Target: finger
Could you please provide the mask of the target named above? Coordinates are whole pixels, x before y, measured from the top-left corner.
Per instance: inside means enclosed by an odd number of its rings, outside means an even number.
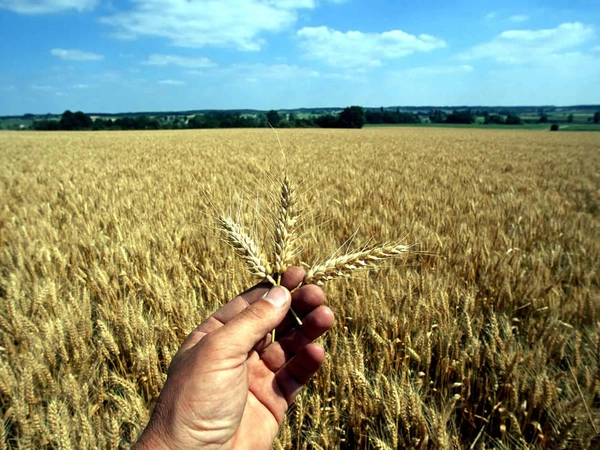
[[[266,294],[271,286],[269,283],[260,283],[247,290],[237,296],[232,300],[215,312],[208,318],[199,325],[187,336],[181,347],[182,350],[189,349],[199,342],[205,335],[218,329],[250,305],[257,301]]]
[[[188,337],[182,346],[186,348],[193,346],[205,335],[216,330],[231,320],[249,306],[259,300],[273,286],[267,282],[262,282],[241,293],[214,313],[194,330]],[[304,280],[306,273],[302,268],[293,266],[289,268],[282,276],[281,284],[286,287],[290,291],[295,288]]]
[[[199,331],[206,333],[213,331],[226,323],[246,308],[260,299],[272,286],[269,282],[262,282],[243,292],[214,313],[204,322],[198,328]],[[281,284],[286,287],[290,291],[295,288],[304,280],[305,272],[301,267],[290,267],[282,276]]]
[[[302,287],[292,295],[292,307],[297,316],[304,322],[306,317],[314,310],[321,306],[324,301],[325,297],[321,288],[315,285],[308,285]],[[275,334],[278,341],[280,336],[295,328],[299,325],[295,317],[289,313],[277,328]],[[263,352],[271,343],[270,335],[268,338],[264,339],[255,346],[254,350],[258,352]]]
[[[304,285],[292,295],[293,305],[297,313],[302,316],[306,315],[314,309],[323,304],[325,300],[325,294],[321,287],[314,285]]]
[[[304,279],[306,275],[305,270],[300,267],[293,266],[288,268],[286,272],[282,275],[281,284],[285,286],[290,291],[296,288]]]
[[[323,349],[315,343],[306,346],[283,367],[276,375],[276,380],[288,404],[291,404],[302,388],[321,366],[325,359],[325,354]]]
[[[249,306],[253,304],[264,296],[272,286],[269,282],[262,282],[241,293],[214,313],[194,330],[188,336],[182,345],[182,349],[187,349],[197,344],[202,337],[218,329],[235,317]],[[303,268],[292,266],[282,276],[281,284],[286,287],[290,291],[295,288],[304,280],[306,273]]]
[[[271,333],[266,334],[261,340],[254,345],[253,350],[258,354],[259,354],[265,350],[268,346],[272,345],[272,340]]]
[[[212,328],[222,326],[250,305],[262,298],[271,287],[271,284],[267,282],[263,282],[254,286],[238,295],[232,300],[216,311],[201,325],[205,327],[202,331],[208,332],[213,331]]]
[[[319,287],[315,285],[306,285],[302,287],[292,295],[292,307],[295,313],[303,320],[309,314],[324,303],[325,297],[323,290]],[[290,313],[276,330],[276,336],[285,334],[289,330],[298,326],[298,323],[295,318]]]
[[[221,343],[220,348],[226,349],[227,356],[222,354],[222,358],[242,356],[246,358],[248,352],[283,320],[291,304],[291,296],[289,290],[282,286],[274,286],[265,296],[249,306],[211,334],[211,338]]]
[[[276,342],[265,347],[260,356],[266,366],[274,372],[280,370],[287,361],[300,352],[302,348],[306,346],[322,335],[332,327],[334,320],[333,312],[329,308],[324,306],[320,306],[304,318],[303,325],[289,331],[285,335],[281,335]]]

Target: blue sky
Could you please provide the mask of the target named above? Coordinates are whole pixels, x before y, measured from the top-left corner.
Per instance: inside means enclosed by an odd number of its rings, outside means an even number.
[[[251,108],[259,109],[357,105],[378,107],[384,105],[563,105],[600,103],[600,1],[491,1],[289,0],[0,0],[0,115],[31,113],[60,113],[67,109],[89,112],[108,112]]]

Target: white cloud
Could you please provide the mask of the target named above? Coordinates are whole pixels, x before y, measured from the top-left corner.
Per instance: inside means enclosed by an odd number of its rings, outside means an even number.
[[[35,84],[31,86],[31,89],[44,92],[47,92],[55,90],[55,88],[51,86],[47,85],[37,85]]]
[[[101,18],[102,22],[115,28],[116,36],[122,38],[136,38],[142,36],[152,36],[168,38],[174,45],[183,47],[222,46],[233,46],[243,50],[258,51],[265,42],[259,36],[266,32],[279,32],[293,25],[297,19],[297,12],[302,9],[312,9],[316,7],[316,0],[231,0],[227,1],[217,0],[193,1],[183,0],[132,0],[130,9]]]
[[[488,20],[492,20],[496,17],[498,13],[496,12],[490,12],[485,15],[485,19]]]
[[[41,14],[54,13],[73,9],[80,12],[94,9],[99,2],[98,0],[0,0],[0,9],[7,9],[14,12],[22,14]]]
[[[600,52],[600,45],[594,47],[590,50],[593,52]]]
[[[321,74],[317,71],[309,68],[296,66],[297,65],[277,64],[270,65],[257,63],[259,64],[242,64],[231,67],[233,71],[240,73],[244,73],[252,78],[263,79],[279,79],[281,80],[297,78],[317,77]]]
[[[103,72],[91,75],[90,78],[100,83],[115,83],[124,81],[120,73],[116,71],[105,71]]]
[[[87,89],[93,86],[90,86],[92,85],[80,83],[78,84],[73,85],[73,88],[78,89]]]
[[[593,74],[600,78],[600,59],[595,55],[575,51],[565,53],[548,55],[544,60],[539,62],[537,66],[551,73],[554,79],[558,79],[561,77],[572,77],[574,82],[577,83],[577,77],[585,78]],[[586,73],[586,77],[582,77],[582,73]]]
[[[333,72],[329,73],[323,74],[323,78],[326,79],[344,80],[349,81],[355,81],[360,78],[355,75],[357,74],[348,73],[346,72],[342,73],[336,72]]]
[[[470,65],[459,65],[455,66],[443,65],[439,65],[435,66],[422,66],[403,69],[394,72],[394,76],[402,75],[403,76],[417,77],[434,76],[470,73],[474,71],[474,67]]]
[[[206,68],[215,66],[215,64],[207,58],[203,57],[186,57],[174,55],[152,54],[148,58],[143,64],[150,65],[157,65],[161,66],[172,65],[189,68]]]
[[[77,50],[69,49],[53,48],[50,53],[55,56],[63,60],[74,61],[95,61],[104,59],[104,56],[99,54]]]
[[[164,80],[160,80],[158,83],[160,84],[178,86],[184,85],[187,84],[183,81],[179,80],[166,79]]]
[[[510,17],[509,16],[509,20],[513,22],[518,22],[516,23],[524,22],[528,20],[529,20],[529,16],[525,15],[514,15]]]
[[[578,46],[588,41],[594,37],[594,28],[578,22],[564,23],[552,29],[530,30],[511,30],[503,32],[489,42],[478,45],[458,56],[463,60],[491,59],[503,64],[521,64],[533,62],[543,62],[551,57],[555,57],[567,50]]]
[[[383,65],[383,60],[400,58],[419,51],[425,52],[445,47],[446,43],[442,40],[426,34],[412,35],[400,30],[393,30],[381,33],[365,33],[358,31],[342,32],[323,26],[319,27],[306,27],[299,30],[296,35],[301,39],[301,45],[305,51],[305,57],[312,59],[318,59],[333,67],[375,67]]]
[[[600,91],[597,80],[600,79],[600,60],[597,56],[575,52],[570,52],[558,55],[552,55],[537,64],[525,65],[510,65],[500,66],[487,72],[485,79],[480,81],[478,91],[486,97],[488,104],[504,102],[503,104],[543,104],[570,105],[584,103],[597,103],[600,99]]]
[[[276,80],[303,79],[319,77],[320,73],[318,71],[308,68],[294,65],[280,64],[268,65],[270,64],[255,63],[257,64],[236,64],[231,66],[212,69],[202,71],[196,70],[188,71],[187,74],[194,75],[215,77],[222,78],[239,78],[261,80]]]

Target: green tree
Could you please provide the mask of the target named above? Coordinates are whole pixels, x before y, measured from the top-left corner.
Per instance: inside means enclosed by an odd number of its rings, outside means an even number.
[[[73,130],[75,126],[75,121],[74,114],[71,110],[66,110],[62,115],[60,120],[59,123],[60,128],[64,130]]]
[[[487,118],[485,115],[484,118],[484,124],[505,124],[506,122],[503,116],[497,114],[493,114],[489,115],[488,113]]]
[[[455,110],[445,118],[445,123],[462,124],[469,124],[473,123],[475,119],[473,115],[470,110],[466,110],[460,111]]]
[[[82,130],[91,129],[93,122],[91,118],[82,112],[78,111],[74,113],[67,109],[62,115],[59,123],[61,130]]]
[[[517,115],[515,115],[511,114],[507,116],[505,122],[508,125],[521,125],[522,121],[520,117]]]
[[[294,113],[289,113],[288,116],[288,121],[291,127],[296,127],[297,125],[297,115]]]
[[[572,123],[573,121],[573,114],[569,114],[567,120],[568,123]]]
[[[379,124],[384,123],[384,116],[382,112],[375,111],[371,110],[367,110],[365,113],[365,117],[366,123],[373,124]]]
[[[194,116],[187,121],[187,128],[217,128],[219,124],[217,122],[213,117],[201,114]]]
[[[430,112],[429,117],[430,121],[433,123],[441,123],[445,122],[446,118],[446,114],[442,111],[438,109],[439,110],[432,111]]]
[[[340,114],[338,121],[341,128],[362,128],[365,123],[365,113],[362,107],[358,106],[351,106],[344,109]]]
[[[593,121],[596,125],[597,124],[600,122],[600,111],[596,111],[593,117]]]
[[[324,114],[317,116],[314,120],[314,122],[318,127],[323,128],[337,128],[339,125],[339,120],[332,114]]]
[[[547,114],[543,113],[540,115],[539,122],[540,123],[546,123],[548,122],[548,118]]]
[[[281,117],[278,112],[274,110],[271,110],[267,112],[266,116],[267,120],[271,125],[271,126],[276,127],[279,123],[281,121]]]
[[[95,130],[103,130],[107,128],[107,124],[102,118],[98,117],[93,122],[92,129]],[[107,120],[110,121],[110,119]]]
[[[40,131],[55,131],[61,129],[60,124],[58,120],[44,119],[42,120],[35,120],[32,125],[32,129]]]

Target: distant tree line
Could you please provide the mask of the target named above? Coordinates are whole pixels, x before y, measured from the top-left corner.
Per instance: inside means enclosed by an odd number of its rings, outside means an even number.
[[[246,128],[263,128],[269,126],[283,128],[312,127],[331,128],[362,128],[366,122],[365,113],[361,106],[350,106],[335,114],[331,113],[313,116],[299,117],[293,113],[281,115],[276,111],[272,110],[265,114],[245,114],[226,112],[216,112],[197,114],[190,117],[181,117],[137,115],[112,118],[92,117],[80,111],[74,112],[68,110],[63,113],[59,120],[53,119],[34,120],[32,127],[35,130],[45,131],[66,130],[147,130],[172,129]]]
[[[32,126],[33,130],[48,131],[65,130],[69,131],[76,130],[102,130],[109,129],[114,130],[157,129],[166,128],[163,122],[156,118],[142,115],[134,117],[121,117],[114,119],[109,118],[105,119],[99,117],[95,119],[80,111],[74,113],[67,109],[62,115],[60,120],[46,119],[34,121]]]
[[[369,124],[402,124],[421,123],[421,118],[417,113],[407,112],[401,112],[398,107],[394,110],[385,110],[382,106],[379,111],[371,110],[367,110],[365,114],[365,121]]]
[[[92,117],[80,111],[75,112],[65,111],[59,119],[49,118],[34,120],[32,127],[35,130],[140,130],[177,129],[234,128],[262,128],[270,126],[277,128],[361,128],[366,124],[414,124],[421,123],[423,118],[431,123],[462,124],[472,124],[477,121],[486,125],[519,125],[523,123],[549,123],[549,116],[543,108],[538,109],[536,116],[523,118],[507,109],[500,109],[492,113],[486,109],[475,110],[469,109],[448,111],[437,109],[419,113],[402,111],[398,108],[392,109],[364,109],[359,106],[350,106],[337,113],[324,111],[320,114],[280,113],[274,110],[264,113],[256,112],[252,113],[209,111],[188,116],[179,114],[165,115],[146,115],[142,114],[122,115],[115,117]],[[596,124],[600,123],[600,110],[587,120]],[[573,114],[568,114],[567,123],[573,123]]]
[[[486,125],[490,124],[507,125],[520,125],[522,122],[521,118],[517,115],[513,114],[509,111],[501,111],[497,114],[491,114],[487,111],[472,111],[471,109],[459,110],[454,110],[449,114],[441,110],[437,109],[429,112],[429,122],[436,123],[461,124],[471,124],[475,123],[478,116],[483,116],[483,123]]]

